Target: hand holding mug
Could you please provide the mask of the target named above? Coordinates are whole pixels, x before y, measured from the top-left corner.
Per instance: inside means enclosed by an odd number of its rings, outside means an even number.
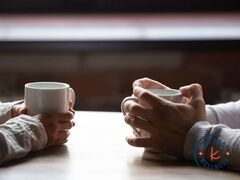
[[[73,126],[74,128],[75,123],[73,122],[74,114],[74,113],[70,111],[66,113],[42,113],[35,116],[37,118],[41,121],[44,126],[48,139],[47,147],[63,144],[67,142],[67,138],[68,138],[70,134],[69,131]]]
[[[29,83],[25,85],[25,103],[28,115],[34,116],[40,120],[44,126],[46,133],[48,137],[48,142],[47,146],[50,146],[62,144],[66,142],[69,135],[69,131],[75,124],[73,120],[75,112],[74,112],[73,108],[75,100],[75,94],[73,89],[69,85],[65,83],[53,82],[37,82],[33,83]]]
[[[127,141],[130,145],[138,147],[142,147],[153,148],[176,157],[183,157],[183,149],[185,138],[189,129],[198,121],[206,119],[205,104],[202,95],[202,90],[200,85],[194,84],[180,88],[182,95],[188,99],[183,103],[176,103],[169,101],[154,94],[143,88],[150,87],[149,84],[153,83],[153,86],[161,86],[166,89],[167,87],[155,81],[146,79],[142,79],[137,81],[142,83],[137,84],[137,86],[135,82],[133,93],[137,100],[143,102],[148,106],[144,106],[136,102],[130,101],[126,101],[123,106],[123,108],[127,114],[126,113],[125,119],[126,123],[130,125],[135,128],[141,129],[150,133],[149,137],[127,137]]]

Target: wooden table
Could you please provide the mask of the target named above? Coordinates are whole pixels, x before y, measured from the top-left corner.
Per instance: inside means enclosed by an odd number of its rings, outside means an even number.
[[[217,179],[228,179],[230,180],[239,179],[239,174],[234,172],[226,171],[213,171],[197,167],[194,163],[182,162],[169,163],[157,162],[153,162],[142,160],[143,149],[131,147],[125,142],[125,136],[131,134],[131,129],[124,123],[122,113],[106,112],[76,112],[76,127],[71,132],[71,136],[68,143],[64,146],[53,148],[40,152],[34,153],[19,161],[12,162],[0,168],[0,180],[55,180],[76,180],[99,179],[104,180],[109,179],[113,180],[120,179],[152,180],[169,179]]]

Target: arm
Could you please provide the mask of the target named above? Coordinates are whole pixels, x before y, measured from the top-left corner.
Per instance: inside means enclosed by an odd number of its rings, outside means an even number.
[[[231,128],[236,129],[240,129],[240,100],[236,102],[231,102],[223,104],[213,105],[207,105],[206,107],[207,115],[207,119],[210,124],[224,124]]]
[[[147,137],[127,137],[127,141],[131,146],[141,147],[154,148],[160,151],[176,157],[183,157],[190,160],[193,160],[196,154],[194,151],[197,143],[197,145],[203,140],[204,145],[202,149],[203,154],[209,155],[209,147],[212,151],[214,142],[224,142],[224,146],[218,147],[219,152],[223,152],[226,148],[230,154],[229,158],[228,167],[236,170],[240,170],[240,129],[230,129],[227,125],[217,123],[229,124],[230,127],[237,128],[235,123],[239,123],[239,102],[213,106],[207,106],[208,113],[206,116],[205,108],[205,104],[203,99],[201,86],[194,84],[180,88],[181,92],[187,101],[182,104],[178,103],[172,103],[154,95],[143,89],[150,84],[151,85],[157,85],[161,88],[158,82],[145,78],[135,81],[139,84],[134,86],[133,93],[138,100],[139,101],[127,101],[122,105],[122,109],[126,112],[125,119],[126,123],[135,128],[138,128],[147,131],[150,135]],[[149,105],[150,108],[137,102],[143,102]],[[205,135],[210,137],[205,142]],[[209,123],[216,124],[218,125],[212,125]]]
[[[8,161],[12,159],[17,159],[24,156],[30,152],[30,151],[34,151],[43,149],[46,145],[48,140],[46,132],[45,132],[43,124],[36,118],[24,115],[22,115],[15,118],[9,120],[5,123],[1,125],[0,126],[0,164],[4,162]]]
[[[204,156],[204,157],[208,158],[210,156],[209,152],[209,148],[216,142],[220,142],[220,141],[225,143],[225,145],[218,145],[214,147],[220,152],[225,152],[217,155],[221,156],[220,160],[225,157],[226,157],[224,153],[229,152],[230,154],[227,158],[227,166],[231,169],[238,170],[239,172],[240,168],[240,129],[231,129],[225,125],[221,124],[217,125],[212,125],[210,124],[206,121],[200,121],[202,122],[197,122],[189,131],[185,140],[184,149],[184,157],[189,160],[195,160],[193,159],[199,158],[198,153],[199,153],[197,149],[196,150],[195,147],[200,148]],[[202,141],[203,145],[201,145],[197,143],[201,141],[200,139],[204,140]],[[209,137],[204,139],[203,138],[203,137]],[[195,149],[197,152],[194,152]]]
[[[31,151],[35,151],[40,150],[46,147],[52,146],[59,145],[66,143],[69,135],[70,134],[68,130],[72,128],[75,124],[72,120],[74,116],[74,110],[70,109],[69,112],[63,114],[61,113],[45,113],[37,115],[33,117],[25,115],[21,115],[11,119],[7,120],[4,124],[0,124],[0,164],[7,161],[20,158],[26,155]],[[20,106],[13,107],[13,115],[20,112],[24,109]]]
[[[74,116],[74,112],[71,108],[67,113],[44,113],[37,115],[33,117],[25,115],[21,115],[16,117],[9,120],[5,123],[0,126],[0,164],[4,162],[22,157],[26,155],[31,151],[35,151],[40,150],[46,147],[54,146],[63,144],[67,142],[67,139],[70,134],[69,130],[76,124],[72,121]]]

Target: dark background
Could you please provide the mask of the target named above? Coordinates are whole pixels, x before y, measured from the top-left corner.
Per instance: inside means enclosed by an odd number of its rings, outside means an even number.
[[[94,42],[87,42],[72,46],[63,46],[68,48],[57,50],[57,46],[67,44],[64,42],[59,43],[45,42],[43,47],[40,42],[26,43],[0,43],[0,101],[11,101],[23,98],[23,88],[25,83],[36,81],[59,81],[69,83],[76,91],[77,99],[75,107],[77,110],[112,111],[120,111],[120,104],[123,98],[131,94],[132,90],[131,86],[133,81],[138,78],[147,77],[157,80],[173,88],[178,88],[181,86],[192,83],[199,83],[203,86],[205,102],[212,104],[228,101],[236,100],[240,98],[240,81],[238,80],[240,69],[240,41],[231,39],[231,41],[227,40],[220,41],[206,41],[202,42],[198,41],[188,42],[183,41],[179,42],[160,42],[159,46],[152,42],[140,42],[141,46],[135,46],[134,44],[139,42],[132,43],[126,42],[122,44],[118,42],[105,43]],[[20,14],[29,17],[33,14],[55,15],[76,14],[100,14],[108,16],[115,13],[127,15],[132,13],[137,15],[152,14],[163,14],[167,15],[184,13],[190,16],[195,13],[207,15],[207,14],[222,13],[228,14],[240,12],[240,0],[167,0],[163,1],[157,0],[80,0],[0,0],[0,17],[5,17],[5,15]],[[34,44],[39,45],[34,48],[36,51],[32,50]],[[134,52],[130,47],[134,45]],[[111,50],[114,46],[116,51]],[[39,46],[43,49],[35,48]]]
[[[192,12],[201,11],[205,12],[220,11],[240,11],[240,0],[132,0],[128,1],[122,0],[0,0],[0,12],[5,13],[10,13],[14,12],[21,13],[39,13],[43,12],[52,13],[70,13],[93,12],[102,12],[104,13],[109,12],[113,13],[120,12],[158,12]]]

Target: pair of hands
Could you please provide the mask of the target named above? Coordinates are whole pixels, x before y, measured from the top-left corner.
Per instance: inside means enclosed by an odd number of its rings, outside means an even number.
[[[205,102],[204,102],[201,85],[197,84],[192,84],[188,86],[181,87],[180,91],[183,97],[183,103],[174,103],[166,100],[153,94],[145,89],[150,88],[168,88],[168,87],[156,81],[146,78],[136,80],[133,84],[133,94],[138,100],[137,102],[133,100],[128,100],[123,104],[122,108],[125,113],[125,122],[135,129],[143,130],[148,132],[149,136],[145,137],[126,137],[127,143],[133,146],[140,147],[153,148],[161,152],[177,157],[183,157],[183,153],[185,138],[190,128],[197,122],[201,120],[206,120]]]
[[[75,124],[72,119],[74,118],[74,113],[75,115],[74,109],[70,108],[69,112],[62,114],[64,113],[44,113],[36,115],[35,117],[40,120],[44,127],[47,135],[48,136],[48,140],[47,147],[58,145],[60,145],[66,143],[69,136],[70,135],[69,131],[73,126],[74,128]],[[22,114],[27,114],[27,109],[24,104],[23,102],[22,104],[18,104],[13,106],[12,109],[12,117],[16,117]],[[71,103],[70,102],[70,107],[72,107]]]

